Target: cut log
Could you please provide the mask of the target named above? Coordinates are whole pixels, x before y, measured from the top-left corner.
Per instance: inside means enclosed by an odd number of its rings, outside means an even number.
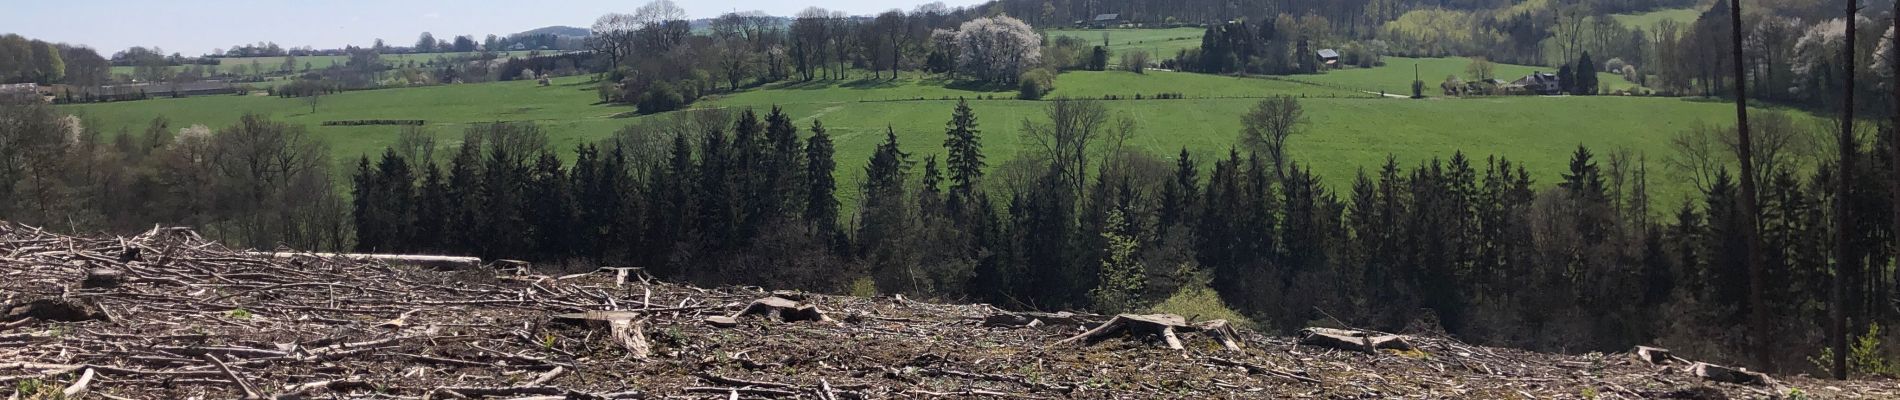
[[[1231,351],[1242,351],[1243,349],[1240,336],[1237,330],[1232,327],[1226,320],[1212,320],[1195,324],[1196,329],[1200,332],[1221,343],[1224,348]]]
[[[818,322],[835,322],[815,305],[801,303],[796,301],[776,296],[755,300],[739,312],[730,317],[735,320],[747,316],[763,316],[769,319],[787,322],[813,321]]]
[[[643,326],[643,321],[635,319],[643,314],[638,312],[620,311],[589,311],[582,313],[561,314],[553,316],[554,321],[583,322],[592,327],[600,328],[604,326],[613,340],[627,350],[635,359],[646,359],[651,353],[651,346],[644,337]]]
[[[1698,362],[1688,367],[1688,371],[1697,376],[1712,381],[1755,386],[1767,386],[1772,382],[1771,378],[1766,374],[1701,362]]]
[[[1161,339],[1172,349],[1184,349],[1183,345],[1175,334],[1178,329],[1185,328],[1191,329],[1184,318],[1177,315],[1167,314],[1135,315],[1131,314],[1122,314],[1095,328],[1078,335],[1056,342],[1057,346],[1079,342],[1091,344],[1123,334]]]
[[[721,328],[732,328],[738,326],[738,322],[735,318],[727,316],[712,316],[704,319],[704,322],[711,326]]]
[[[1632,355],[1639,360],[1646,362],[1653,365],[1666,365],[1672,362],[1671,352],[1667,349],[1647,346],[1638,346],[1632,351]]]
[[[1092,315],[1076,314],[1068,312],[1049,313],[1033,312],[1021,312],[1019,313],[1002,313],[986,316],[983,321],[983,325],[987,327],[1025,327],[1048,326],[1078,326],[1089,325],[1106,321],[1098,315]]]
[[[246,255],[270,258],[281,258],[285,259],[305,256],[319,258],[341,258],[356,261],[379,261],[392,264],[411,265],[440,269],[459,270],[470,270],[478,268],[482,265],[482,259],[475,257],[420,255],[372,254],[336,253],[306,253],[284,252],[247,252]]]
[[[44,321],[75,322],[103,319],[107,317],[105,313],[95,305],[74,299],[42,298],[11,306],[5,314],[3,320],[7,322],[17,321],[31,318]]]
[[[102,268],[91,268],[86,270],[86,275],[81,284],[81,288],[97,288],[101,289],[120,287],[124,280],[124,271],[116,269],[100,267]]]
[[[1388,349],[1404,351],[1410,351],[1416,349],[1403,336],[1379,334],[1363,331],[1326,328],[1308,328],[1301,331],[1300,344],[1335,348],[1337,349],[1372,353],[1382,349]]]

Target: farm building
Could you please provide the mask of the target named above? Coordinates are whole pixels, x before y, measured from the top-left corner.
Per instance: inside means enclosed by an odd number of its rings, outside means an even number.
[[[1335,68],[1339,66],[1340,59],[1340,55],[1337,50],[1331,49],[1321,49],[1316,53],[1324,65]]]
[[[99,90],[98,95],[109,98],[118,99],[129,99],[149,97],[178,97],[208,95],[234,94],[238,89],[230,83],[219,81],[200,81],[198,82],[151,83],[102,86]]]
[[[1111,27],[1122,23],[1121,15],[1117,13],[1110,13],[1108,14],[1102,14],[1098,15],[1091,20],[1089,25],[1094,28],[1099,29]]]
[[[10,98],[15,96],[37,98],[44,99],[46,92],[46,88],[33,83],[22,83],[18,84],[0,84],[0,97]]]
[[[1562,90],[1562,84],[1556,75],[1536,71],[1529,75],[1512,82],[1502,88],[1508,91],[1513,90],[1521,90],[1538,94],[1547,95],[1552,95],[1561,94]]]

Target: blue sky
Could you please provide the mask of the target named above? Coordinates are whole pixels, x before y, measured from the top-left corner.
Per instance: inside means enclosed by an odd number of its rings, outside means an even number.
[[[609,12],[630,12],[647,2],[643,0],[577,0],[531,1],[473,0],[453,1],[429,0],[371,1],[194,0],[186,1],[121,0],[6,1],[5,23],[0,23],[0,34],[16,33],[30,38],[91,46],[107,56],[131,46],[157,46],[169,52],[195,55],[240,44],[268,41],[287,47],[337,48],[349,44],[366,46],[379,37],[394,45],[410,45],[425,30],[442,39],[460,35],[504,34],[553,25],[588,27],[596,17]],[[895,8],[909,10],[922,3],[940,1],[952,7],[974,5],[982,0],[673,0],[694,18],[705,18],[732,11],[760,10],[775,15],[790,15],[812,5],[857,14],[871,14]]]

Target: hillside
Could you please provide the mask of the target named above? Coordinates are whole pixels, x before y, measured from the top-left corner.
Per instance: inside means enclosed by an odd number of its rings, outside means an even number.
[[[1414,101],[1384,98],[1344,87],[1395,85],[1396,65],[1377,69],[1336,71],[1331,74],[1282,79],[1243,78],[1187,73],[1072,72],[1059,75],[1054,96],[1097,99],[1112,95],[1124,99],[1108,103],[1111,111],[1136,119],[1141,130],[1132,143],[1165,158],[1186,147],[1205,163],[1232,148],[1240,129],[1239,115],[1264,96],[1286,95],[1306,98],[1307,131],[1291,139],[1296,159],[1342,191],[1360,169],[1374,170],[1392,154],[1406,167],[1461,151],[1480,159],[1497,154],[1525,164],[1539,184],[1555,183],[1579,143],[1603,152],[1620,147],[1648,154],[1654,163],[1671,154],[1670,137],[1700,122],[1720,123],[1733,110],[1722,104],[1669,98],[1593,97],[1510,97]],[[498,121],[535,121],[550,134],[556,153],[569,158],[575,145],[606,139],[623,126],[645,120],[669,118],[670,114],[634,115],[629,107],[601,104],[586,77],[567,77],[546,88],[524,81],[347,92],[322,98],[315,114],[303,99],[221,96],[62,106],[81,115],[100,132],[142,131],[154,117],[168,117],[174,130],[193,124],[222,127],[250,111],[307,127],[328,143],[340,163],[378,154],[395,141],[398,128],[370,126],[321,126],[322,121],[368,119],[426,119],[442,146],[455,146],[467,124]],[[855,184],[866,161],[887,127],[896,130],[903,148],[918,159],[942,152],[943,127],[958,97],[984,99],[973,102],[993,168],[1016,156],[1023,146],[1019,128],[1024,119],[1039,118],[1047,102],[1014,100],[1014,91],[965,88],[948,81],[907,73],[897,80],[871,80],[865,74],[848,81],[784,82],[703,100],[698,107],[729,109],[784,107],[802,130],[820,118],[837,141],[840,183]],[[1691,191],[1679,179],[1657,180],[1655,198],[1674,203]],[[1181,100],[1132,100],[1165,92],[1182,93]],[[1442,61],[1428,64],[1462,69],[1461,62]],[[1325,87],[1293,80],[1326,81]]]
[[[1135,336],[1113,335],[1093,344],[1063,340],[1105,320],[1105,316],[1013,314],[985,305],[930,304],[897,297],[857,298],[739,288],[710,289],[655,282],[606,270],[568,275],[532,267],[443,271],[305,255],[274,259],[226,249],[183,229],[157,229],[129,238],[68,237],[10,224],[0,226],[0,270],[7,318],[0,320],[0,383],[17,398],[37,399],[93,393],[119,398],[252,397],[326,398],[332,396],[602,398],[783,398],[1005,397],[1024,398],[1386,398],[1395,397],[1512,399],[1593,397],[1758,398],[1798,393],[1823,398],[1891,398],[1900,392],[1894,381],[1827,381],[1783,376],[1758,386],[1711,382],[1682,371],[1681,360],[1654,367],[1627,354],[1556,355],[1474,346],[1432,333],[1402,337],[1410,351],[1344,352],[1310,340],[1216,329],[1180,335],[1181,351]],[[793,322],[745,314],[768,296],[799,309],[770,312]],[[1233,332],[1238,350],[1221,347],[1208,332]],[[570,322],[571,317],[622,321],[598,325]],[[716,317],[739,315],[731,327]],[[1045,322],[1017,327],[1030,316]]]
[[[591,31],[586,28],[567,26],[549,26],[516,33],[511,36],[550,35],[572,37],[586,37],[591,35]]]

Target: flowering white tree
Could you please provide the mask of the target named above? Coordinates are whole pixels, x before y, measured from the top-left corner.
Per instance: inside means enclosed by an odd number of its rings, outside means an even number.
[[[1012,83],[1024,72],[1034,68],[1041,62],[1041,37],[1027,24],[1020,20],[1006,16],[980,18],[964,23],[960,26],[956,36],[957,54],[957,70],[974,79],[991,82]]]

